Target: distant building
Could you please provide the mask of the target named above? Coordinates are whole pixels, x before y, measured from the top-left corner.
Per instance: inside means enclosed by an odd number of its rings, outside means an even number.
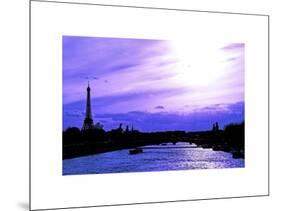
[[[101,123],[97,122],[98,123],[94,124],[94,128],[99,130],[103,130],[103,126],[104,127]]]
[[[86,112],[85,117],[83,125],[82,130],[85,130],[94,129],[94,124],[91,111],[91,103],[90,90],[89,81],[88,84],[87,91]]]
[[[215,127],[216,131],[219,131],[219,126],[217,121],[215,124]]]
[[[213,124],[213,126],[212,130],[215,132],[219,131],[220,130],[219,127],[218,122],[217,122]]]

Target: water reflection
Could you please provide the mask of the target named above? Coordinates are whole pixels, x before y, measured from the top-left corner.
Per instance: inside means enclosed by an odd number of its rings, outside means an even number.
[[[158,171],[173,170],[203,169],[226,168],[231,168],[244,167],[244,159],[233,159],[230,153],[219,151],[214,151],[211,149],[203,149],[190,144],[181,142],[175,145],[171,144],[163,145],[152,145],[143,147],[143,153],[134,155],[130,155],[127,150],[122,150],[88,156],[65,160],[63,162],[63,175],[88,174],[107,173],[130,172]]]

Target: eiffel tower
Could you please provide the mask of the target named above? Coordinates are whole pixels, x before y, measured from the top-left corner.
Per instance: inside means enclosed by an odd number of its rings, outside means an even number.
[[[87,94],[86,111],[85,117],[82,129],[83,130],[95,129],[94,128],[93,120],[91,110],[91,105],[90,88],[89,83],[88,81]]]

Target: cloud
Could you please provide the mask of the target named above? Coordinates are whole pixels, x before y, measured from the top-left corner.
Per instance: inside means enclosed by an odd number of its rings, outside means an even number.
[[[161,40],[135,39],[109,38],[89,37],[63,36],[63,76],[64,82],[63,86],[64,90],[65,102],[72,102],[82,100],[83,95],[82,90],[82,85],[87,83],[87,80],[96,80],[94,87],[96,95],[101,96],[115,95],[117,92],[124,93],[129,91],[138,92],[142,89],[151,89],[160,88],[167,85],[162,81],[173,75],[167,67],[175,62],[168,56],[168,42]],[[99,83],[98,79],[103,79]],[[168,85],[166,89],[170,87]]]
[[[164,106],[156,106],[153,108],[158,109],[165,109]]]
[[[84,76],[81,78],[85,79],[90,80],[99,80],[99,78],[94,76]]]
[[[126,63],[124,64],[122,64],[114,66],[110,69],[113,71],[121,71],[125,69],[136,67],[136,66],[140,64],[134,64],[136,63],[132,64]]]
[[[196,109],[195,108],[195,112],[221,112],[237,114],[243,114],[244,116],[244,102],[237,102],[235,103],[229,103],[213,104],[203,107],[200,108],[198,105]]]
[[[238,58],[236,57],[230,57],[232,58],[228,58],[227,61],[231,61],[230,62],[238,60]]]
[[[127,111],[132,111],[132,108],[149,108],[153,107],[153,103],[155,106],[155,101],[157,102],[159,97],[160,98],[164,98],[171,95],[176,95],[180,93],[185,93],[189,91],[184,88],[175,88],[171,89],[149,90],[145,90],[136,92],[130,91],[121,93],[117,93],[113,95],[97,97],[93,97],[92,99],[92,103],[95,108],[99,110],[102,110],[108,108],[112,111],[112,108],[118,112]],[[164,106],[156,106],[155,109],[164,109]],[[81,103],[83,102],[82,100]]]
[[[227,45],[222,48],[222,50],[235,50],[239,49],[244,48],[245,44],[243,43],[233,43],[228,45]]]
[[[204,107],[200,110],[209,111],[215,111],[219,108],[211,106],[207,106],[205,107]]]
[[[185,52],[176,52],[171,41],[144,39],[110,38],[94,37],[63,36],[63,97],[64,125],[81,125],[84,117],[72,111],[85,111],[87,81],[90,80],[92,103],[92,110],[96,121],[100,121],[96,115],[109,114],[106,125],[106,129],[114,128],[118,121],[135,121],[139,123],[140,128],[147,129],[167,128],[176,127],[181,118],[188,122],[179,127],[188,129],[196,127],[185,118],[192,119],[195,125],[200,125],[198,119],[205,115],[214,116],[222,113],[232,115],[243,116],[242,105],[228,105],[229,102],[243,101],[244,97],[244,43],[233,43],[221,48],[215,45],[205,46],[201,49],[197,48],[200,42],[190,46],[187,42],[179,43]],[[184,71],[192,71],[200,62],[209,60],[215,67],[219,66],[223,70],[219,71],[219,77],[208,85],[195,82],[195,81],[210,77],[199,64],[198,71],[190,74]],[[188,67],[190,63],[189,58],[196,64],[186,69],[181,67]],[[217,68],[210,68],[210,75]],[[189,78],[195,74],[196,78]],[[203,72],[197,77],[199,71]],[[214,55],[207,52],[215,52]]]
[[[124,113],[116,113],[114,114],[110,113],[100,114],[96,115],[96,118],[106,119],[111,120],[107,122],[109,125],[105,124],[105,129],[109,130],[113,127],[117,127],[121,123],[129,125],[134,125],[135,128],[141,131],[154,131],[177,130],[193,131],[200,130],[207,130],[211,129],[213,123],[218,122],[221,128],[230,123],[236,123],[240,122],[244,120],[244,102],[238,102],[238,103],[219,105],[210,107],[212,111],[217,111],[215,112],[211,112],[205,107],[192,113],[186,114],[163,112],[152,113],[150,112],[135,111]],[[228,109],[220,109],[223,107]]]
[[[234,114],[241,114],[245,115],[244,114],[245,107],[244,102],[236,102],[238,103],[228,104],[227,106],[228,110]]]
[[[71,117],[80,117],[84,116],[85,112],[83,112],[76,110],[71,110],[69,111],[64,111],[64,115]]]

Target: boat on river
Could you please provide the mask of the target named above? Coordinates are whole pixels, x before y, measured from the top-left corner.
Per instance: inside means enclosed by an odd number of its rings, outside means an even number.
[[[138,154],[143,152],[143,149],[141,148],[133,148],[135,149],[131,149],[129,150],[129,154],[132,154],[130,155],[134,154]]]

